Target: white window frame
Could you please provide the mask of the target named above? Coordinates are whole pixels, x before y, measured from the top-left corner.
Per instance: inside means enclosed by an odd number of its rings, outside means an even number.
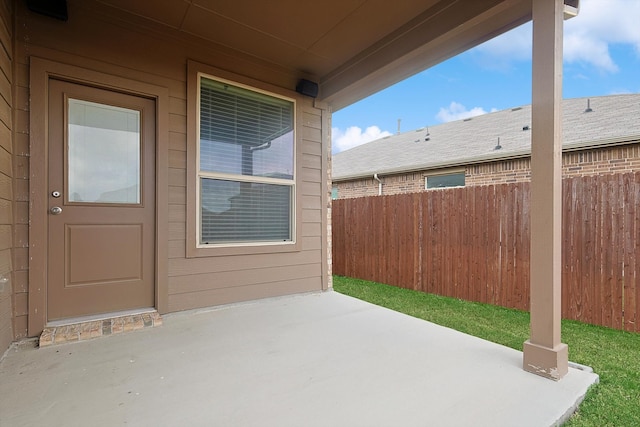
[[[430,173],[424,176],[424,189],[428,191],[439,190],[450,188],[462,188],[466,186],[466,169],[455,169],[453,170],[449,170]],[[461,174],[465,177],[465,184],[461,186],[436,187],[428,188],[428,181],[429,177],[443,176],[454,175],[458,175]]]
[[[296,93],[258,81],[240,76],[193,61],[188,61],[188,78],[187,151],[187,183],[186,258],[216,256],[287,252],[297,252],[301,250],[299,221],[301,217],[300,193],[298,188],[299,170],[298,156],[300,121],[298,109],[298,97]],[[238,175],[200,171],[200,84],[202,77],[288,101],[293,103],[293,179],[263,178],[243,175],[242,180],[248,182],[256,182],[279,185],[283,183],[291,188],[290,241],[266,241],[234,242],[215,244],[201,244],[200,227],[200,187],[201,177],[237,181]]]

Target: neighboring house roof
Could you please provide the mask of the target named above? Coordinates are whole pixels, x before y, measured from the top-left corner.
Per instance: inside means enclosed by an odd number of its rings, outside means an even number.
[[[376,140],[342,152],[333,156],[333,181],[339,181],[367,177],[377,174],[388,174],[449,167],[529,156],[531,151],[531,106],[527,105],[474,117],[410,131]],[[599,97],[568,99],[563,101],[563,151],[573,150],[618,144],[640,140],[640,93]],[[498,141],[501,148],[497,150]],[[587,111],[588,105],[592,111]]]

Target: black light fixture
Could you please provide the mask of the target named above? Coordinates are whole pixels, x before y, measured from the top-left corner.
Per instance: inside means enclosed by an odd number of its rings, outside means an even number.
[[[296,92],[300,93],[300,94],[314,98],[318,97],[318,91],[319,87],[318,83],[310,81],[305,79],[301,79],[298,83],[296,87]]]
[[[28,9],[34,12],[60,20],[64,21],[68,21],[67,4],[67,0],[27,0],[27,5]]]

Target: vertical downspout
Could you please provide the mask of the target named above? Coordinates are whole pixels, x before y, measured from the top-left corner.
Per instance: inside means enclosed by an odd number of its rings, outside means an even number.
[[[374,176],[373,176],[376,181],[378,181],[378,195],[382,195],[382,187],[383,185],[381,179],[379,178],[377,173],[375,173]]]

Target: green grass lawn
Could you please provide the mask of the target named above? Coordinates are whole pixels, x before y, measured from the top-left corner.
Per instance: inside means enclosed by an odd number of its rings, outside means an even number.
[[[564,426],[591,426],[595,427],[614,426],[640,426],[640,334],[625,332],[578,322],[565,320],[562,324],[562,341],[569,345],[569,360],[592,367],[600,377],[600,383],[592,388],[576,413]],[[334,276],[334,289],[339,292],[416,317],[519,350],[529,335],[529,313],[521,311],[433,295],[362,280]]]

